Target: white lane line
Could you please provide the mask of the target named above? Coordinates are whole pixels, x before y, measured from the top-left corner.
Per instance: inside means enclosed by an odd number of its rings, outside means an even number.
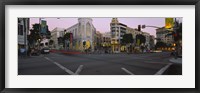
[[[147,63],[158,64],[169,64],[167,63],[157,62],[153,62],[149,60],[150,61],[144,61],[142,62]]]
[[[131,75],[135,75],[134,74],[125,68],[121,68],[122,70]]]
[[[60,64],[52,60],[47,57],[43,57],[46,59],[50,61],[56,65],[60,68],[62,69],[66,72],[71,75],[77,75],[77,74],[66,68]],[[79,73],[80,73],[80,72],[79,71]]]
[[[66,68],[60,64],[56,62],[52,62],[55,64],[66,72],[70,74],[70,75],[74,75],[75,73],[70,70]]]
[[[162,75],[172,64],[173,63],[169,63],[169,64],[162,68],[156,73],[154,74],[157,75]]]
[[[83,68],[83,65],[80,65],[77,70],[76,69],[75,75],[79,75],[79,74]]]

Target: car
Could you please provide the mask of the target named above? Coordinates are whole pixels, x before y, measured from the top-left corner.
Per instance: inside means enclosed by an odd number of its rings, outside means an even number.
[[[162,52],[162,50],[154,50],[155,54],[156,53]]]
[[[50,49],[47,47],[41,49],[41,54],[49,54],[50,53]]]

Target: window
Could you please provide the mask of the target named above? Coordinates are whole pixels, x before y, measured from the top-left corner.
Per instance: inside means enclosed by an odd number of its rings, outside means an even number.
[[[18,24],[18,35],[23,35],[23,25]]]
[[[90,26],[89,21],[86,25],[86,36],[89,37],[91,36],[91,24]]]
[[[76,36],[79,34],[77,30],[77,28],[75,28],[75,33],[76,33],[75,37]]]

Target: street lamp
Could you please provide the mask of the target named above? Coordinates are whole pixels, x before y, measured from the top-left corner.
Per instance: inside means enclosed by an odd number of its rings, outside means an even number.
[[[142,29],[147,28],[145,27],[149,27],[161,29],[163,27],[152,26],[146,25],[142,25]],[[173,31],[174,28],[164,28],[168,31]],[[176,29],[177,29],[177,28],[176,27]]]

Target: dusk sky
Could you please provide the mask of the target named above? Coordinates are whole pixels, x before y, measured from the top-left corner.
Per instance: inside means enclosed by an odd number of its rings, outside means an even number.
[[[139,17],[127,18],[123,17],[125,18],[119,18],[118,16],[118,21],[121,23],[125,24],[129,27],[133,28],[137,28],[139,24],[140,25],[144,25],[142,24],[149,26],[154,26],[161,27],[165,26],[165,18],[161,17],[163,18],[155,17]],[[65,28],[65,29],[77,23],[78,23],[78,18],[59,18],[53,17],[55,18],[46,18],[42,19],[47,21],[47,23],[48,27],[49,25],[49,29],[51,32],[54,28],[58,27],[61,28]],[[110,23],[112,19],[113,18],[105,18],[101,17],[99,18],[92,18],[93,20],[93,24],[97,31],[100,31],[102,33],[111,31],[110,30]],[[146,27],[148,28],[142,29],[142,31],[150,33],[152,35],[156,36],[156,31],[155,29],[157,28]],[[39,18],[30,18],[30,25],[31,25],[30,27],[32,28],[32,24],[39,23]],[[180,19],[179,17],[178,19],[182,21],[181,17]]]

